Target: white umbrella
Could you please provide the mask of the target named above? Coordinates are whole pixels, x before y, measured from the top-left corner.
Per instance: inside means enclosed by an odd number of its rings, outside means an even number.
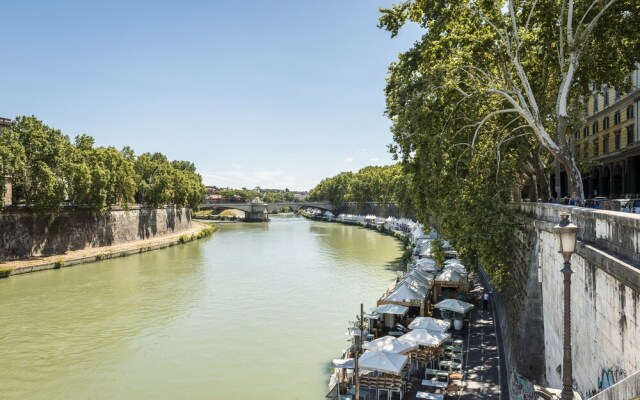
[[[384,300],[387,301],[399,302],[403,302],[422,301],[425,297],[425,295],[417,292],[412,289],[407,285],[400,285],[393,290]]]
[[[420,295],[424,298],[430,289],[426,286],[420,285],[416,282],[412,282],[400,281],[392,291],[392,293],[399,290],[403,287],[406,287]]]
[[[405,341],[405,340],[398,339],[392,336],[387,336],[365,343],[363,346],[364,349],[374,351],[381,351],[391,353],[404,353],[413,349],[417,346],[414,342]]]
[[[383,304],[375,309],[374,311],[380,314],[387,314],[404,315],[408,312],[409,308],[409,307],[393,304]]]
[[[408,329],[424,329],[429,330],[435,332],[446,332],[449,328],[451,324],[450,321],[447,321],[430,317],[417,317],[409,324]]]
[[[411,277],[419,280],[425,284],[430,285],[432,278],[424,272],[416,270],[417,269],[413,269],[403,277],[403,280],[407,278],[407,277]]]
[[[474,305],[460,300],[452,299],[446,299],[436,304],[434,307],[443,310],[445,310],[463,314],[474,308]]]
[[[399,337],[399,339],[410,341],[414,342],[420,345],[430,347],[436,347],[440,346],[443,342],[451,336],[451,335],[447,333],[431,331],[423,329],[415,329]]]
[[[436,277],[435,281],[440,282],[454,282],[461,283],[465,281],[466,277],[467,276],[463,277],[460,273],[453,269],[444,269],[443,272]]]
[[[425,282],[424,280],[414,277],[416,276],[407,275],[397,284],[407,284],[412,288],[420,292],[424,292],[426,294],[431,286],[428,282]]]
[[[447,269],[451,269],[456,271],[462,274],[467,275],[466,267],[462,264],[458,263],[449,263],[451,264],[446,264],[444,267],[445,271]]]
[[[380,351],[366,351],[359,359],[359,367],[363,369],[371,370],[390,373],[399,374],[402,370],[407,362],[408,356]]]
[[[336,359],[332,360],[332,366],[336,368],[344,368],[353,369],[355,366],[355,362],[354,358],[348,358],[344,359]]]

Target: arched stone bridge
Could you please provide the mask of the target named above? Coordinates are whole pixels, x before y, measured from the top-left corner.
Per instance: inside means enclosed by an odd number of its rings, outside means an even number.
[[[245,220],[250,221],[266,221],[268,218],[268,213],[276,211],[283,207],[287,207],[291,208],[293,212],[297,212],[301,208],[314,208],[333,212],[335,208],[332,203],[328,202],[279,202],[277,203],[202,203],[199,208],[205,210],[209,209],[211,210],[222,211],[228,209],[233,209],[245,212]]]

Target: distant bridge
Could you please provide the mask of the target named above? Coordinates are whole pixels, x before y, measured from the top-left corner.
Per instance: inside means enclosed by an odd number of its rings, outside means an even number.
[[[202,203],[199,208],[206,211],[207,209],[221,211],[228,209],[233,209],[245,212],[245,220],[258,221],[265,221],[268,217],[268,213],[273,213],[284,207],[289,207],[293,212],[297,212],[301,208],[314,208],[332,212],[336,209],[331,202],[326,201],[324,202],[291,202],[265,203]]]

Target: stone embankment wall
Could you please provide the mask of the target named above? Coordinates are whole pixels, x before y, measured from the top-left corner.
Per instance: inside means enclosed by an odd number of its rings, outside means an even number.
[[[337,215],[341,213],[357,215],[374,215],[378,217],[386,218],[390,216],[397,218],[409,218],[414,220],[416,219],[414,211],[403,211],[397,204],[393,203],[363,202],[359,202],[357,203],[344,203],[333,213]]]
[[[574,387],[585,399],[640,370],[640,316],[638,311],[640,295],[640,215],[538,203],[518,204],[520,219],[516,233],[522,249],[518,249],[518,262],[512,286],[520,287],[520,298],[508,298],[501,294],[507,320],[503,327],[509,338],[517,340],[510,344],[511,359],[516,358],[510,366],[521,374],[550,387],[560,388],[562,384],[563,330],[563,295],[562,256],[558,253],[553,228],[559,221],[560,210],[571,213],[571,221],[580,227],[578,249],[571,259],[573,271],[571,300],[572,314],[572,348]],[[528,336],[536,349],[542,349],[543,360],[533,357],[533,361],[544,366],[543,377],[533,364],[528,370],[526,365],[531,354],[526,345],[517,349]],[[539,344],[540,334],[544,341]]]
[[[190,209],[168,207],[164,209],[153,209],[141,207],[133,207],[128,210],[114,210],[102,213],[90,210],[76,209],[59,212],[27,212],[20,210],[10,210],[0,213],[0,260],[12,260],[34,256],[61,254],[72,250],[113,245],[131,241],[152,238],[188,229],[191,224]]]

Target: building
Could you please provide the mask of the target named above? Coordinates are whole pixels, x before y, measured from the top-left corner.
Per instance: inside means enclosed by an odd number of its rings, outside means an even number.
[[[11,180],[10,176],[5,175],[4,177],[5,185],[5,189],[3,199],[3,206],[12,205],[12,199],[13,193]],[[12,120],[5,118],[0,118],[0,129],[7,128],[11,128],[12,124]],[[2,172],[1,167],[0,172]]]
[[[621,93],[612,88],[593,86],[593,94],[585,104],[586,120],[581,130],[576,132],[576,151],[581,161],[585,196],[589,198],[599,196],[616,198],[640,194],[640,139],[639,134],[640,68],[630,73],[632,87],[629,93]]]

